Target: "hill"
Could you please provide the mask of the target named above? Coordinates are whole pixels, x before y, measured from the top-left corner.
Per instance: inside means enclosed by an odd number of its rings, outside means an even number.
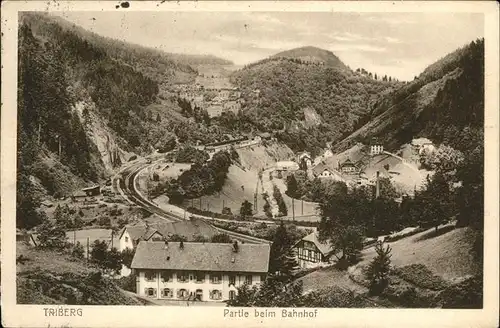
[[[386,148],[395,149],[417,137],[426,137],[437,143],[446,143],[456,149],[463,151],[471,151],[483,140],[484,106],[484,40],[477,40],[449,54],[427,68],[414,80],[398,89],[391,92],[374,103],[372,115],[368,123],[358,129],[333,147],[335,151],[345,150],[357,142],[367,143],[372,137],[378,137],[384,144]]]
[[[320,49],[307,47],[280,53],[289,57],[274,56],[246,66],[242,69],[234,72],[231,77],[232,83],[240,87],[245,104],[238,121],[250,124],[261,131],[277,132],[277,138],[285,143],[295,152],[305,150],[311,151],[313,156],[326,146],[327,142],[340,140],[346,133],[350,133],[360,120],[371,113],[372,108],[381,93],[398,87],[401,83],[376,80],[351,71],[331,53]],[[330,64],[320,64],[318,60],[310,61],[298,59],[305,54],[310,54],[312,58],[317,58],[326,61]],[[314,113],[314,119],[311,123],[311,113]],[[256,100],[255,92],[259,93]]]
[[[84,305],[142,305],[138,301],[124,292],[110,279],[102,276],[99,270],[83,260],[71,259],[69,255],[61,254],[53,251],[41,250],[17,243],[17,257],[22,256],[23,263],[17,263],[17,303],[22,304],[61,304]]]
[[[392,249],[391,263],[394,267],[390,275],[390,285],[381,296],[371,296],[368,289],[369,283],[365,280],[364,269],[376,255],[374,246],[362,250],[362,261],[349,268],[347,272],[338,270],[335,266],[320,269],[299,279],[304,283],[304,291],[322,290],[326,287],[334,286],[369,298],[377,303],[387,304],[392,307],[429,308],[436,307],[455,308],[462,301],[461,307],[472,308],[481,307],[481,298],[476,295],[482,290],[481,279],[477,277],[481,270],[480,264],[475,261],[469,251],[473,241],[470,235],[469,228],[455,228],[451,226],[443,226],[436,236],[434,229],[426,231],[392,242],[387,243]]]
[[[165,91],[165,85],[194,82],[197,72],[190,64],[231,64],[212,56],[174,55],[100,36],[68,22],[61,18],[43,13],[26,12],[20,15],[19,25],[18,140],[18,195],[17,200],[18,228],[30,228],[44,219],[37,211],[41,197],[54,197],[69,196],[75,189],[104,180],[112,174],[114,169],[134,155],[148,153],[153,149],[169,150],[179,142],[193,142],[197,140],[215,141],[223,132],[217,126],[209,128],[201,123],[195,124],[180,114],[180,109],[175,97]]]
[[[335,55],[330,51],[311,46],[306,46],[304,47],[296,48],[278,53],[272,56],[272,58],[283,58],[298,59],[305,62],[310,63],[317,63],[322,64],[326,66],[337,68],[345,70],[349,70],[349,68]]]

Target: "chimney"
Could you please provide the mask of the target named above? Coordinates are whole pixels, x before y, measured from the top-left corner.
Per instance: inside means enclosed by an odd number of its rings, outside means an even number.
[[[233,243],[232,250],[233,248],[233,252],[237,253],[239,249],[238,241],[235,240]]]
[[[376,193],[375,198],[378,199],[380,195],[379,177],[379,171],[377,171],[376,174]]]

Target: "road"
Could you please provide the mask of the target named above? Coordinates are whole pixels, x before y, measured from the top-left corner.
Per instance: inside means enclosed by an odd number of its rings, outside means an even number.
[[[165,211],[149,200],[138,190],[136,180],[141,171],[146,170],[149,166],[154,164],[139,162],[126,167],[119,172],[113,179],[113,184],[117,190],[125,199],[152,214],[156,214],[160,218],[168,222],[183,221],[185,217]],[[262,239],[241,234],[233,231],[227,230],[214,226],[214,228],[222,233],[224,233],[235,239],[245,243],[270,243],[269,241]],[[197,215],[195,216],[203,218],[202,216]],[[191,216],[190,212],[188,215]]]

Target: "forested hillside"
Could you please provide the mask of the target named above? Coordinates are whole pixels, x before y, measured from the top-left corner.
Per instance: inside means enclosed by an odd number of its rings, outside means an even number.
[[[387,147],[392,148],[398,147],[415,137],[424,136],[438,143],[445,143],[460,151],[471,151],[483,142],[484,104],[484,40],[476,40],[448,55],[430,66],[413,81],[382,98],[374,104],[374,112],[372,120],[338,144],[333,149],[340,151],[348,148],[357,141],[365,141],[372,137],[379,137]]]
[[[67,196],[80,187],[107,177],[110,173],[109,157],[112,152],[123,154],[127,152],[148,153],[154,148],[166,151],[174,147],[177,142],[193,142],[197,140],[213,141],[225,132],[216,126],[208,127],[202,124],[196,124],[176,113],[181,111],[172,95],[160,93],[160,86],[176,83],[188,83],[193,81],[197,73],[191,65],[212,64],[216,63],[225,64],[230,62],[212,56],[174,55],[103,37],[72,24],[58,17],[39,13],[23,13],[20,17],[18,50],[19,58],[18,102],[18,227],[32,227],[43,219],[37,211],[42,194],[56,197]]]
[[[284,52],[284,57],[272,57],[248,66],[232,74],[232,81],[242,89],[242,94],[246,101],[245,118],[262,131],[273,131],[280,130],[278,137],[295,151],[308,149],[314,153],[325,147],[328,141],[337,141],[350,131],[371,112],[373,104],[377,101],[380,93],[398,87],[401,83],[374,80],[351,71],[332,54],[320,49],[306,47],[301,50]],[[304,109],[316,112],[321,119],[320,123],[313,126],[305,124]],[[260,90],[260,98],[257,103],[253,98],[253,90]],[[306,61],[307,51],[312,52]],[[322,55],[318,58],[318,51]]]

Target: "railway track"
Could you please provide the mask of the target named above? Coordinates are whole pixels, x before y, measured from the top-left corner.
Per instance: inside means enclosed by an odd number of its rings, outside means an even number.
[[[122,170],[114,179],[113,183],[114,183],[118,191],[125,199],[152,214],[155,214],[162,219],[169,222],[184,221],[184,217],[170,212],[165,211],[149,200],[137,189],[137,178],[141,171],[147,168],[148,164],[140,164],[135,164]],[[269,241],[213,226],[216,230],[226,234],[235,239],[245,243],[270,243]]]

